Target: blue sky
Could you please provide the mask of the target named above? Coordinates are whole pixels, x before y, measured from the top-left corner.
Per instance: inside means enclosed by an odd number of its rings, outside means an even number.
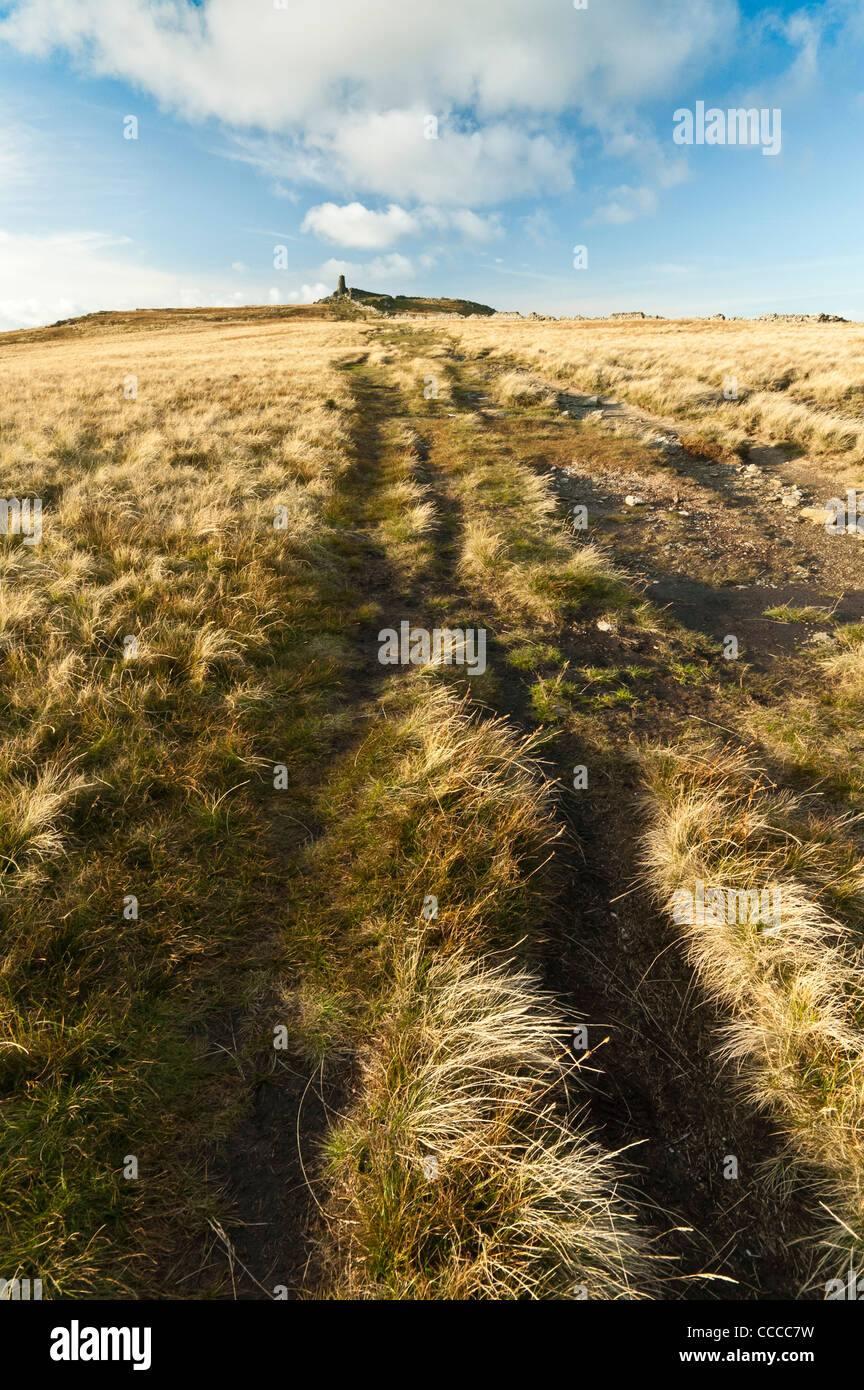
[[[860,250],[864,129],[864,19],[856,3],[738,5],[729,0],[590,0],[578,11],[569,0],[202,0],[20,0],[0,6],[0,330],[110,307],[307,302],[332,288],[341,270],[352,285],[398,293],[459,295],[522,311],[598,314],[630,308],[671,315],[822,310],[864,319]],[[780,153],[766,156],[759,145],[675,144],[673,116],[702,102],[709,108],[780,109]],[[573,268],[575,246],[587,248],[587,268]],[[128,116],[136,117],[138,139],[123,138]]]

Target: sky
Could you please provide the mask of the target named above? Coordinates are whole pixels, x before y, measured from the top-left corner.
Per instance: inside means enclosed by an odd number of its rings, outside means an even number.
[[[727,0],[576,0],[480,0],[0,0],[0,332],[110,308],[310,302],[333,290],[339,273],[364,290],[471,298],[504,310],[590,316],[632,310],[672,316],[824,311],[864,319],[860,244],[864,210],[864,12],[858,0],[764,6]],[[744,138],[726,112],[741,108],[764,113]],[[705,143],[698,143],[700,102],[707,116]]]

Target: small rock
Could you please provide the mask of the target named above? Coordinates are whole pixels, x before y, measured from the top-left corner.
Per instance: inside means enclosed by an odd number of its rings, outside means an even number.
[[[626,506],[631,507],[639,506],[644,504],[644,499],[638,496],[639,495],[628,494],[624,500]]]
[[[809,521],[814,524],[824,526],[826,522],[836,517],[836,513],[830,509],[811,507],[805,507],[800,510],[799,517],[803,520]]]
[[[596,623],[597,630],[604,632],[613,632],[614,630],[613,624],[605,620],[598,620]]]

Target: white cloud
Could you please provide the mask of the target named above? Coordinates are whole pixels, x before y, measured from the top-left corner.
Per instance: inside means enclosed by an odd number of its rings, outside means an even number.
[[[316,153],[305,166],[308,177],[332,184],[334,180],[360,186],[379,195],[393,194],[434,204],[491,204],[515,197],[567,192],[573,185],[572,168],[575,151],[572,142],[555,133],[529,132],[504,121],[491,122],[470,130],[444,122],[438,141],[422,139],[423,109],[393,109],[350,116],[307,134],[306,147]]]
[[[444,210],[427,205],[410,211],[391,203],[385,212],[376,212],[357,202],[341,206],[330,202],[309,209],[301,226],[301,231],[314,233],[325,240],[356,249],[383,249],[404,236],[418,236],[426,230],[452,231],[469,241],[484,243],[502,236],[503,232],[498,215],[481,216],[468,209]]]
[[[365,267],[372,280],[389,280],[396,279],[402,281],[413,278],[414,270],[411,260],[396,252],[376,258]]]
[[[242,137],[236,152],[291,185],[310,179],[326,186],[440,205],[467,206],[568,190],[575,150],[558,123],[576,112],[600,128],[613,110],[653,98],[734,47],[738,22],[736,0],[652,0],[623,0],[577,12],[563,0],[437,0],[434,5],[378,0],[372,8],[350,0],[294,0],[278,11],[269,0],[209,0],[197,6],[174,0],[14,0],[0,26],[0,37],[29,55],[65,49],[88,71],[128,81],[188,119],[215,120]],[[439,120],[439,139],[424,139],[426,117],[433,113]],[[473,125],[455,119],[453,112],[473,111]]]
[[[397,205],[391,203],[386,212],[374,212],[357,201],[343,206],[328,202],[312,208],[307,212],[300,231],[311,231],[326,239],[344,246],[365,249],[379,249],[390,246],[398,238],[418,232],[419,225],[415,218]]]
[[[482,217],[467,209],[461,209],[450,213],[448,221],[450,226],[459,232],[468,240],[483,243],[498,239],[504,235],[503,228],[497,215]]]
[[[113,237],[95,232],[66,232],[40,236],[29,236],[0,231],[0,331],[41,325],[103,309],[212,306],[267,302],[268,288],[255,286],[248,292],[237,292],[236,282],[188,276],[136,264],[132,256],[133,244],[128,237]],[[287,293],[289,302],[310,302],[329,292],[330,287],[323,284],[303,285],[300,290]]]
[[[655,212],[657,207],[657,195],[653,189],[646,187],[632,187],[628,185],[621,185],[610,192],[610,199],[596,209],[590,221],[594,223],[603,223],[613,225],[622,225],[630,222],[641,216]]]
[[[365,267],[361,264],[331,257],[318,268],[320,275],[333,284],[330,288],[335,288],[339,275],[344,275],[348,282],[364,271]]]
[[[605,132],[603,152],[608,157],[630,161],[639,167],[651,182],[661,188],[671,188],[686,180],[688,174],[687,162],[677,147],[673,146],[670,140],[660,141],[653,129],[642,123],[613,121]]]
[[[352,262],[333,258],[328,260],[319,267],[319,273],[328,283],[328,294],[335,286],[339,275],[345,275],[348,284],[357,288],[375,290],[377,281],[395,280],[403,281],[414,277],[414,267],[412,261],[399,253],[394,252],[365,263]]]
[[[299,291],[291,291],[285,296],[288,302],[312,303],[329,295],[332,291],[333,287],[322,282],[318,282],[312,285],[304,283]]]
[[[193,7],[181,0],[15,0],[0,32],[23,51],[43,54],[59,47],[71,50],[97,72],[129,78],[188,115],[274,130],[311,119],[347,89],[357,109],[397,109],[422,103],[429,113],[475,104],[483,117],[499,115],[518,107],[527,112],[562,112],[574,104],[613,103],[657,95],[672,74],[690,70],[698,55],[715,54],[722,39],[732,45],[737,11],[731,0],[692,0],[684,10],[676,0],[627,0],[577,13],[557,0],[479,0],[440,0],[433,6],[381,0],[372,9],[348,0],[292,1],[283,9],[241,0],[211,0]]]

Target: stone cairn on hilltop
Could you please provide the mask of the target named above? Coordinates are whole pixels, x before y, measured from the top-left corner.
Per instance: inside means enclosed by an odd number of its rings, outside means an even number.
[[[354,290],[346,286],[346,283],[344,274],[339,274],[337,286],[334,292],[315,302],[322,304],[329,304],[340,301],[347,301],[354,302]]]
[[[335,291],[327,297],[332,300],[347,300],[347,303],[354,304],[360,303],[352,289],[344,283],[344,275],[340,275]]]

